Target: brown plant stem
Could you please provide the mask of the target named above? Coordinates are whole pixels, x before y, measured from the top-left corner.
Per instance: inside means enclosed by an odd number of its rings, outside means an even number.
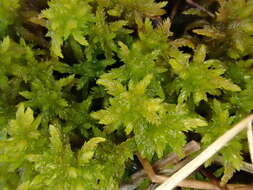
[[[181,0],[177,0],[171,12],[170,17],[170,18],[172,22],[177,12],[179,6],[181,2]]]
[[[253,164],[243,161],[240,170],[247,172],[251,174],[253,174]],[[219,165],[224,165],[224,161],[222,157],[220,156],[216,156],[214,160],[215,163]]]
[[[212,184],[216,186],[221,190],[228,190],[226,186],[225,184],[225,186],[221,186],[219,180],[210,172],[205,168],[202,166],[203,167],[199,167],[201,168],[199,169],[202,174],[209,179]]]
[[[215,15],[200,5],[192,0],[186,0],[186,2],[194,6],[202,11],[206,13],[211,17],[214,18],[215,16]]]
[[[248,123],[253,120],[253,113],[235,125],[229,130],[224,133],[223,135],[218,138],[202,152],[200,154],[174,174],[164,183],[157,188],[157,190],[170,190],[177,186],[180,182],[186,178],[193,172],[206,162],[209,159],[213,156],[223,147],[231,140],[243,130],[247,127]]]
[[[169,177],[161,175],[157,175],[154,171],[150,163],[146,160],[142,158],[141,157],[138,153],[137,156],[143,167],[146,173],[150,179],[153,183],[160,183],[158,184],[164,183],[167,179],[168,181]],[[213,190],[220,190],[220,187],[211,183],[185,179],[178,184],[179,187],[184,187],[196,189]],[[253,185],[234,184],[227,184],[227,190],[253,190]]]
[[[156,170],[155,169],[156,173],[163,174],[167,176],[169,176],[176,172],[177,171],[193,159],[189,158],[191,157],[188,157],[183,160],[179,162],[174,165],[173,164],[173,168],[165,168],[167,167],[163,168],[159,169],[160,170]]]
[[[182,158],[178,157],[176,153],[172,153],[170,154],[163,159],[158,161],[154,163],[153,167],[157,170],[158,169],[162,169],[168,165],[169,164],[175,164],[179,162]],[[195,141],[190,141],[184,148],[184,153],[185,157],[189,156],[191,154],[200,150],[200,144]]]
[[[182,158],[179,158],[176,153],[172,153],[168,155],[164,158],[164,159],[156,161],[153,166],[154,170],[157,171],[163,170],[167,165],[172,164],[174,165],[179,162]],[[184,151],[185,156],[187,156],[191,154],[200,150],[200,145],[195,141],[191,141],[185,145],[183,152]],[[138,179],[146,176],[146,174],[144,170],[140,170],[132,175],[131,178],[134,182],[135,181]]]

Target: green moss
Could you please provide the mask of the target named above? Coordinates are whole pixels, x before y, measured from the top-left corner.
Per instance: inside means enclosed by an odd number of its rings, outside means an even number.
[[[18,1],[0,0],[0,176],[0,189],[30,189],[111,190],[118,189],[121,182],[126,180],[121,178],[129,178],[129,162],[137,151],[144,159],[155,160],[172,151],[183,157],[183,147],[191,137],[188,132],[197,133],[201,138],[200,142],[202,147],[206,147],[226,131],[239,120],[251,113],[253,109],[252,30],[253,0],[218,0],[215,5],[203,2],[203,7],[211,7],[215,14],[215,18],[209,18],[205,13],[195,9],[186,9],[184,17],[190,21],[181,23],[182,12],[180,8],[172,22],[167,16],[171,13],[165,2],[157,2],[152,0],[38,0],[32,3],[22,0]],[[242,165],[242,142],[246,137],[242,134],[230,142],[220,153],[224,160],[222,183],[226,183]],[[206,163],[211,164],[212,159]],[[178,25],[182,25],[178,31]]]

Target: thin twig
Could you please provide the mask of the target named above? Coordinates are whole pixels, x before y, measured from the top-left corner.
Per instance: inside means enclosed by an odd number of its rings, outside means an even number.
[[[185,159],[180,162],[179,163],[180,159],[175,153],[171,153],[162,160],[158,160],[153,166],[154,170],[159,172],[167,176],[172,175],[172,174],[183,166],[190,161],[190,157]],[[131,176],[131,178],[133,182],[132,184],[126,184],[121,186],[119,190],[132,190],[136,189],[138,185],[146,176],[146,172],[142,169],[137,172]],[[179,186],[184,187],[194,188],[197,189],[219,189],[216,187],[214,188],[214,185],[206,182],[195,181],[189,180],[184,180],[183,182],[179,184]],[[199,150],[200,148],[199,144],[195,141],[191,141],[185,146],[184,151],[185,156],[187,156]],[[246,190],[251,188],[253,187],[249,186],[242,185],[227,185],[229,190]],[[242,170],[253,174],[253,165],[246,162],[243,162],[241,169]],[[215,162],[219,164],[223,165],[223,159],[220,155],[215,158]],[[167,169],[166,166],[172,164],[173,164],[173,169]]]
[[[184,158],[179,158],[176,153],[171,153],[163,159],[161,160],[156,161],[153,166],[154,170],[157,171],[162,170],[168,165],[173,164],[173,165],[179,162],[179,161]],[[189,141],[191,142],[187,143],[183,150],[184,152],[185,157],[191,154],[200,150],[200,144],[195,141]],[[146,176],[146,174],[144,170],[142,169],[135,173],[131,176],[132,181],[135,181]]]
[[[177,1],[172,10],[170,16],[171,22],[172,22],[177,12],[179,6],[181,2],[181,0],[177,0]]]
[[[176,153],[171,153],[162,160],[157,161],[153,166],[155,169],[162,169],[168,165],[171,164],[175,164],[181,160],[182,159],[184,159],[179,157],[178,157]],[[184,148],[184,155],[185,157],[190,155],[191,154],[200,150],[200,144],[195,141],[190,141]]]
[[[217,186],[207,182],[198,181],[194,180],[182,180],[184,181],[180,182],[178,186],[180,187],[184,187],[188,188],[197,189],[214,190],[219,190],[219,188]],[[253,190],[253,185],[236,184],[228,184],[226,185],[228,190]]]
[[[249,173],[253,174],[253,165],[249,163],[245,162],[243,162],[242,165],[241,170],[245,171]]]
[[[168,178],[165,176],[160,175],[156,175],[156,174],[153,169],[150,163],[146,160],[142,158],[141,157],[138,153],[137,155],[138,159],[141,163],[147,175],[153,183],[161,183],[166,179]]]
[[[249,147],[249,151],[252,165],[253,163],[253,141],[252,126],[252,122],[251,120],[248,124],[247,129],[247,135]]]
[[[165,176],[170,176],[180,169],[184,166],[193,159],[189,157],[188,157],[183,160],[179,162],[174,165],[173,164],[173,168],[165,168],[167,167],[157,170],[155,170],[157,173],[167,175]]]
[[[154,171],[150,163],[146,160],[141,158],[141,156],[137,154],[137,156],[143,167],[150,179],[153,183],[162,183],[169,179],[171,178],[166,176],[161,175],[157,175]],[[220,188],[213,184],[207,182],[203,182],[194,180],[182,180],[177,186],[191,188],[196,189],[215,190],[220,190]],[[243,185],[235,184],[237,185],[232,184],[228,184],[230,185],[227,185],[228,190],[252,190],[253,188],[253,186],[251,185]]]
[[[127,184],[121,185],[121,186],[120,190],[132,190],[136,189],[141,182],[147,177],[146,173],[144,169],[142,169],[131,176],[132,182],[132,184]],[[166,165],[164,166],[165,168],[157,167],[160,169],[155,170],[154,166],[153,164],[153,169],[160,174],[164,175],[169,176],[176,172],[177,171],[193,159],[189,158],[191,157],[188,157],[183,160],[177,163],[173,164],[173,168],[166,168]],[[153,185],[152,188],[154,189]]]
[[[247,172],[251,174],[253,174],[253,164],[245,162],[244,160],[240,169],[241,170]],[[224,161],[222,157],[220,156],[216,156],[214,162],[221,165],[224,165]]]
[[[204,150],[203,152],[173,175],[164,183],[155,190],[170,190],[174,188],[176,186],[184,179],[188,176],[205,162],[209,159],[231,140],[239,133],[248,126],[248,123],[253,120],[253,114],[252,114],[237,124],[220,137],[213,143]]]
[[[215,177],[217,176],[215,176],[211,173],[205,168],[203,166],[201,167],[200,168],[200,172],[206,177],[210,180],[210,182],[216,186],[221,190],[227,190],[226,184],[225,186],[221,186],[219,180]]]
[[[186,0],[186,2],[194,6],[204,12],[208,14],[210,17],[215,18],[215,15],[200,5],[192,0]]]

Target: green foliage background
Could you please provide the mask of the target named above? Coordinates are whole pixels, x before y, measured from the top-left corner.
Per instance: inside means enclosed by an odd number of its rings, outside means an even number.
[[[116,190],[122,182],[127,180],[136,161],[134,154],[138,152],[144,158],[153,161],[173,151],[183,157],[182,147],[192,138],[189,132],[201,137],[201,147],[205,148],[234,124],[251,112],[253,108],[253,74],[252,70],[253,60],[253,0],[223,0],[200,2],[202,6],[215,13],[214,19],[198,9],[184,7],[184,13],[180,9],[178,14],[189,21],[178,29],[176,25],[181,23],[180,16],[176,16],[173,22],[168,18],[169,12],[167,1],[137,0],[0,0],[0,161],[0,189],[9,190],[47,189],[90,190]],[[229,143],[220,153],[224,160],[224,172],[222,180],[225,184],[241,166],[242,161],[244,133]]]

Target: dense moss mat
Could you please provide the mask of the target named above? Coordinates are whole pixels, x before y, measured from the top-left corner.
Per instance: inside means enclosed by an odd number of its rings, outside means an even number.
[[[183,146],[195,136],[199,139],[203,149],[253,110],[253,74],[252,70],[253,60],[253,0],[223,0],[199,1],[199,6],[193,6],[181,1],[126,0],[0,0],[0,178],[0,189],[9,190],[17,189],[22,190],[34,189],[61,190],[111,190],[118,189],[120,184],[128,180],[138,163],[134,156],[136,152],[150,161],[156,160],[171,152],[176,152],[179,156],[183,156]],[[222,178],[222,182],[226,183],[241,166],[248,152],[245,146],[245,134],[240,134],[218,153],[224,158],[224,166],[215,173]],[[212,164],[212,158],[206,165]]]

